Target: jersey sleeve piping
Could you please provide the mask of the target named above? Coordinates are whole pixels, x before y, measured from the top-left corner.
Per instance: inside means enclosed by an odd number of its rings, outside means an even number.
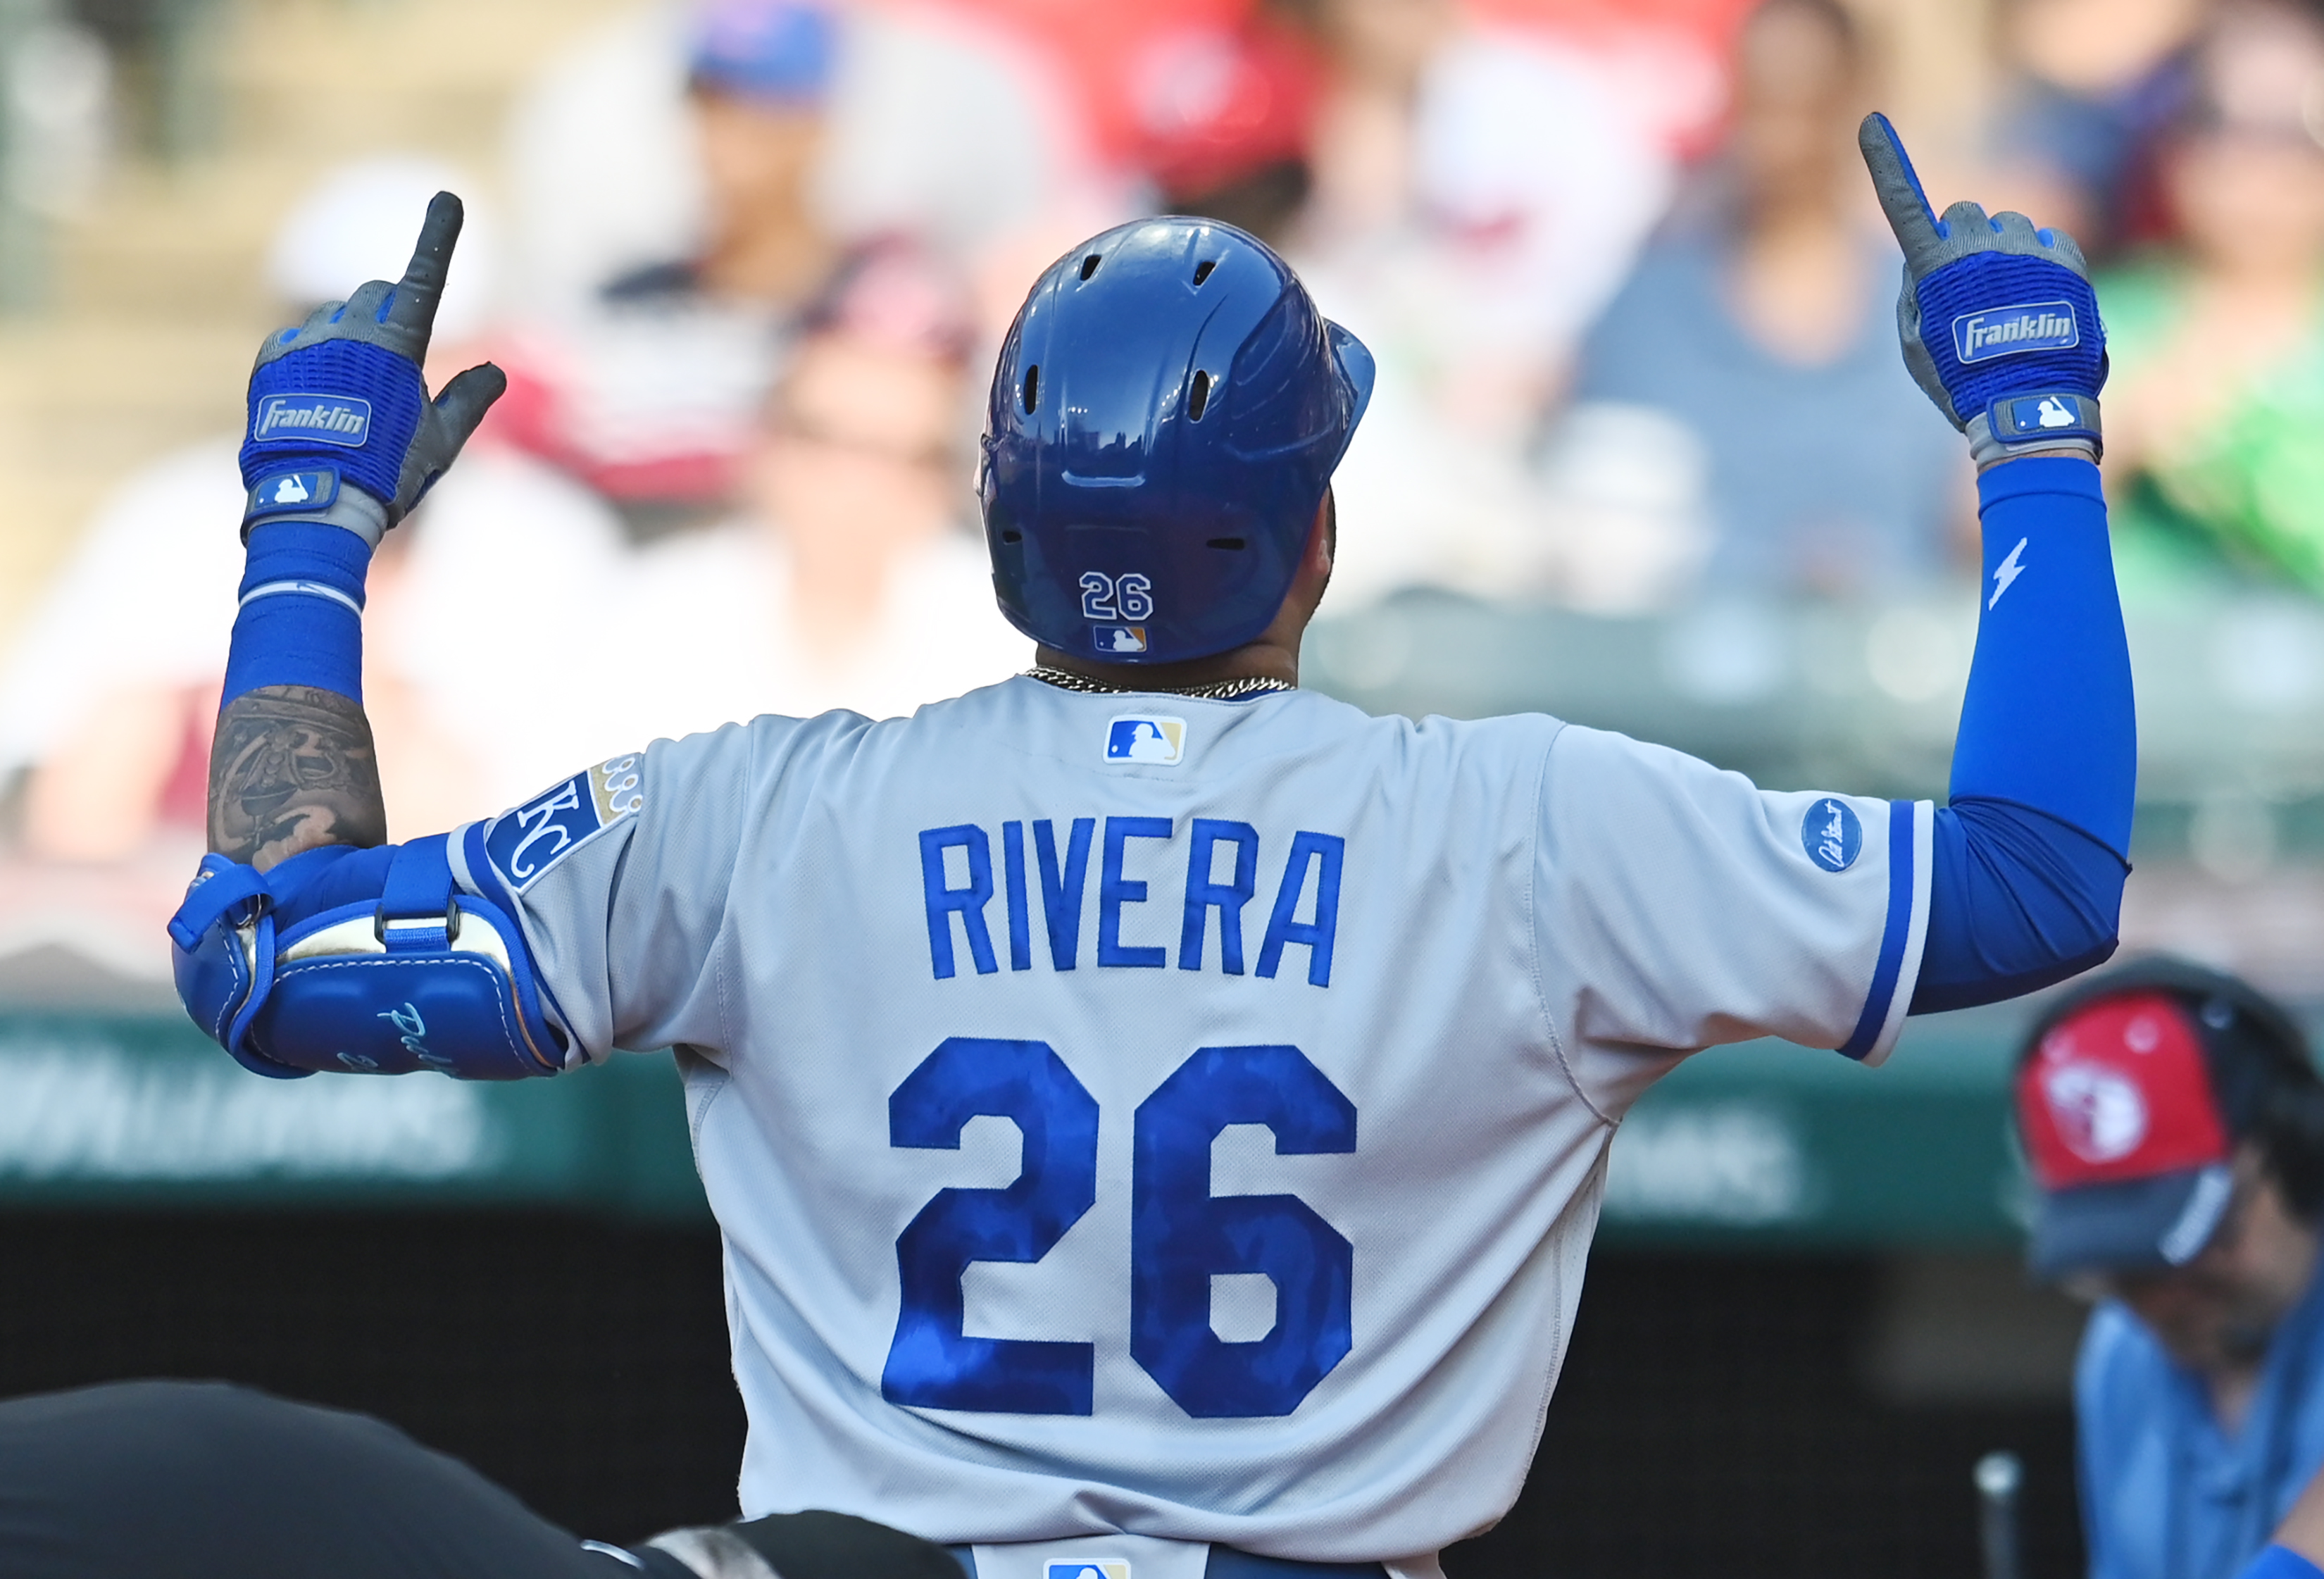
[[[1545,1033],[1562,1076],[1586,1109],[1611,1131],[1618,1123],[1599,1106],[1579,1078],[1570,1061],[1544,980],[1538,914],[1540,871],[1539,847],[1546,820],[1546,792],[1550,758],[1566,726],[1561,719],[1539,756],[1534,805],[1526,846],[1526,917],[1533,987]]]
[[[1884,1063],[1893,1049],[1907,1014],[1926,940],[1933,855],[1933,802],[1891,801],[1888,835],[1889,896],[1881,944],[1866,1003],[1852,1034],[1839,1050],[1845,1056],[1873,1067]]]

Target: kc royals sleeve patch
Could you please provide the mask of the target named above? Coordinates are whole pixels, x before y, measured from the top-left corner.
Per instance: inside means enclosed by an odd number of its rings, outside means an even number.
[[[642,808],[641,753],[615,758],[577,774],[492,822],[484,838],[485,854],[493,870],[512,892],[520,893],[589,841]]]

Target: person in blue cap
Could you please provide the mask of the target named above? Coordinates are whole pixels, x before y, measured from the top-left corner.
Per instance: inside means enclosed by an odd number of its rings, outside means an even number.
[[[829,8],[812,0],[710,0],[691,21],[686,97],[704,211],[690,252],[632,267],[601,282],[582,311],[542,318],[494,348],[511,374],[511,396],[497,419],[503,437],[557,463],[614,503],[645,533],[706,522],[728,507],[741,487],[763,405],[797,323],[842,265],[844,250],[816,215],[812,187],[822,159],[841,29]]]
[[[806,303],[823,282],[836,258],[835,247],[812,213],[811,181],[821,145],[839,38],[837,23],[827,6],[807,0],[712,0],[696,20],[688,72],[689,95],[707,203],[706,233],[696,255],[640,269],[607,283],[606,295],[616,301],[694,292],[784,309]]]

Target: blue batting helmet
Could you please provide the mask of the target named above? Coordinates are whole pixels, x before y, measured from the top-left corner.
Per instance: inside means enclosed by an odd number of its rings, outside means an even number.
[[[1192,217],[1143,219],[1103,233],[1054,263],[1031,290],[996,365],[978,483],[1001,612],[1023,633],[1056,651],[1114,662],[1164,663],[1225,651],[1253,640],[1272,622],[1291,586],[1314,515],[1372,391],[1373,358],[1353,335],[1324,319],[1291,269],[1263,243],[1230,225]]]

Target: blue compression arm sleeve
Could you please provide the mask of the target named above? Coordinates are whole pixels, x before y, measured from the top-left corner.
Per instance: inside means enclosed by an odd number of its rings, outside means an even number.
[[[1910,1011],[1925,1013],[2003,1000],[2063,979],[2109,957],[2116,945],[2134,801],[2136,749],[2130,667],[2110,557],[2105,503],[2096,466],[2080,458],[2035,457],[2006,462],[1979,476],[1984,545],[1983,613],[1955,750],[1950,806],[1936,812],[1931,904],[1923,958]]]

